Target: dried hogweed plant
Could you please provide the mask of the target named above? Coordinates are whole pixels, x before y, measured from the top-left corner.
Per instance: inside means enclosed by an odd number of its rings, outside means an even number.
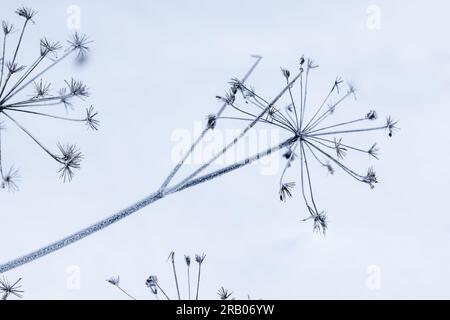
[[[141,200],[103,220],[51,244],[0,266],[0,273],[32,261],[82,239],[119,221],[154,202],[172,194],[214,179],[248,165],[262,158],[281,150],[286,162],[279,181],[279,197],[282,202],[293,195],[295,182],[285,180],[285,174],[295,160],[299,158],[300,175],[299,180],[301,194],[306,205],[308,216],[305,220],[312,220],[314,231],[325,233],[327,226],[326,214],[318,206],[315,197],[310,168],[311,161],[316,161],[332,174],[335,167],[341,169],[352,178],[373,187],[379,180],[371,167],[366,173],[358,173],[343,162],[346,153],[351,151],[365,153],[375,158],[378,158],[378,150],[375,144],[368,149],[356,147],[343,142],[341,136],[385,129],[391,137],[398,123],[389,116],[384,124],[351,128],[347,126],[377,121],[377,112],[369,111],[357,119],[333,124],[325,124],[343,103],[347,99],[355,95],[355,89],[351,84],[344,92],[341,78],[336,78],[324,99],[309,118],[308,89],[309,74],[318,67],[310,60],[300,59],[297,72],[292,75],[288,70],[282,69],[282,73],[284,84],[280,91],[271,99],[267,99],[246,84],[246,80],[255,69],[261,58],[255,55],[256,61],[242,79],[232,79],[227,94],[217,97],[222,104],[217,113],[208,115],[204,130],[169,174],[158,190]],[[214,130],[219,123],[226,120],[238,121],[245,124],[241,132],[221,150],[202,165],[177,183],[173,184],[172,180],[186,161],[208,132]],[[278,128],[288,135],[281,142],[265,150],[217,170],[205,173],[206,169],[216,160],[227,153],[231,149],[256,125],[266,125]],[[280,106],[283,96],[289,104],[285,109]],[[337,98],[336,102],[332,102],[332,98]]]
[[[184,260],[186,265],[187,293],[185,296],[181,294],[179,279],[177,272],[175,260],[175,252],[172,251],[167,259],[171,264],[177,298],[179,300],[192,300],[191,279],[191,256],[187,255],[184,256]],[[150,275],[145,282],[146,286],[158,301],[161,297],[166,300],[171,300],[166,290],[163,289],[156,275]],[[194,260],[197,265],[197,278],[195,292],[195,300],[199,300],[199,294],[201,275],[202,266],[206,257],[206,254],[195,254]],[[112,277],[106,280],[110,284],[114,286],[131,299],[136,300],[135,298],[120,286],[120,276]],[[218,292],[219,297],[223,300],[227,300],[231,297],[232,293],[222,287],[221,287]]]
[[[27,67],[21,63],[21,53],[25,50],[24,45],[27,30],[34,21],[37,12],[32,9],[23,7],[16,10],[16,14],[23,20],[19,28],[3,20],[2,27],[3,39],[1,47],[0,66],[0,162],[1,188],[11,191],[17,191],[20,177],[17,169],[13,167],[6,168],[3,161],[2,146],[3,133],[7,122],[20,130],[59,165],[59,176],[64,181],[70,181],[73,177],[75,170],[79,169],[83,156],[75,144],[67,144],[57,143],[56,151],[46,146],[19,120],[19,116],[28,117],[43,117],[66,121],[84,123],[89,129],[97,130],[99,123],[96,112],[91,105],[80,118],[72,118],[60,113],[74,110],[74,98],[83,100],[90,95],[85,83],[74,79],[66,80],[63,87],[52,93],[51,83],[45,82],[42,78],[54,67],[69,56],[74,56],[78,59],[84,58],[89,49],[88,45],[90,42],[86,36],[75,33],[67,43],[66,49],[60,42],[42,38],[40,41],[35,60],[30,62]],[[25,89],[29,89],[27,94],[21,94]]]

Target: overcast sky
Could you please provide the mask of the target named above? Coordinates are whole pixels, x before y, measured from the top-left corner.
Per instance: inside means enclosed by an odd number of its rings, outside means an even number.
[[[24,49],[17,58],[26,65],[38,54],[38,38],[65,39],[78,27],[72,16],[80,9],[80,30],[94,40],[88,60],[80,66],[68,60],[51,71],[46,78],[57,89],[71,76],[85,80],[93,96],[76,104],[75,115],[91,104],[98,110],[102,122],[99,132],[89,132],[81,125],[21,115],[22,123],[53,149],[58,141],[76,142],[85,155],[84,164],[71,183],[62,184],[57,175],[58,165],[9,122],[2,140],[3,162],[19,167],[22,178],[19,193],[0,192],[0,263],[8,261],[103,218],[155,191],[174,165],[172,157],[177,132],[194,132],[197,124],[220,107],[215,96],[226,91],[229,78],[242,76],[252,63],[251,53],[265,57],[249,80],[265,97],[272,98],[283,85],[279,67],[295,70],[301,55],[312,57],[320,66],[310,78],[310,105],[318,105],[337,75],[354,82],[358,89],[358,101],[349,101],[337,117],[350,120],[374,108],[383,119],[388,114],[399,120],[400,130],[391,140],[384,131],[358,137],[356,142],[369,146],[377,140],[382,151],[379,162],[349,153],[346,163],[361,171],[373,165],[381,179],[374,191],[339,172],[330,177],[318,166],[312,167],[318,200],[329,216],[329,230],[325,237],[312,232],[312,223],[299,221],[308,216],[298,188],[290,201],[281,204],[278,198],[278,181],[282,168],[265,175],[260,164],[252,165],[224,177],[168,197],[113,226],[63,250],[6,273],[11,280],[22,276],[26,299],[123,299],[124,295],[104,281],[110,276],[121,275],[121,285],[138,299],[154,299],[144,284],[149,274],[157,274],[163,287],[175,298],[175,291],[167,256],[175,250],[183,293],[186,297],[186,280],[182,254],[207,253],[199,298],[215,298],[220,285],[234,291],[236,298],[288,299],[335,298],[450,298],[450,269],[449,164],[450,45],[448,39],[450,4],[446,1],[276,1],[137,1],[39,1],[21,1],[39,11],[24,40]],[[19,24],[21,20],[14,13],[16,1],[7,0],[0,3],[1,18]],[[237,123],[218,124],[218,132],[241,128]],[[194,168],[191,163],[180,174],[186,174]]]

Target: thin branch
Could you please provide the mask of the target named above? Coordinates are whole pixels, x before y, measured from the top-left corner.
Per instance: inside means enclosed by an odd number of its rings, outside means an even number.
[[[163,183],[160,188],[161,191],[164,191],[173,178],[179,170],[186,160],[192,153],[197,146],[203,139],[206,134],[210,129],[208,126],[202,132],[195,142],[194,142],[189,150],[177,164],[169,174]],[[257,59],[242,79],[241,82],[244,83],[256,68],[262,58],[263,57],[255,55],[251,56]],[[215,117],[220,117],[227,105],[227,103],[224,103],[217,113]]]

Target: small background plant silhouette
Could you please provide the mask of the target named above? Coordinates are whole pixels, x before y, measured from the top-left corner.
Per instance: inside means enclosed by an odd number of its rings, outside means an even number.
[[[176,293],[176,299],[181,300],[199,300],[199,294],[202,271],[202,266],[205,260],[206,256],[205,254],[196,254],[192,260],[190,255],[184,255],[185,269],[185,275],[186,273],[185,281],[187,290],[184,294],[180,288],[180,283],[183,278],[177,272],[175,257],[175,253],[173,250],[169,255],[167,261],[171,263],[171,265]],[[171,300],[171,299],[165,288],[160,284],[159,279],[156,275],[150,275],[145,282],[146,286],[154,296],[156,300],[160,300],[160,298],[167,300]],[[135,300],[137,299],[121,286],[120,281],[120,276],[116,276],[107,279],[106,281],[115,287],[131,299]],[[221,300],[227,300],[231,298],[233,293],[223,287],[221,287],[217,292],[217,294]],[[193,263],[197,265],[197,269],[196,274],[192,274],[192,265]],[[195,286],[190,280],[194,280]],[[194,279],[190,278],[194,275]]]

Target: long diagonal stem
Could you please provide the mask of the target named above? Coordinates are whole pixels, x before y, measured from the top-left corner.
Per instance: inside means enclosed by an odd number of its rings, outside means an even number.
[[[126,208],[102,220],[72,234],[23,256],[19,257],[4,264],[0,265],[0,274],[28,263],[61,249],[101,230],[127,217],[170,194],[178,192],[213,179],[240,168],[271,154],[293,143],[298,137],[294,137],[288,139],[277,145],[242,161],[194,179],[183,185],[179,184],[169,189],[162,193],[159,190]]]

